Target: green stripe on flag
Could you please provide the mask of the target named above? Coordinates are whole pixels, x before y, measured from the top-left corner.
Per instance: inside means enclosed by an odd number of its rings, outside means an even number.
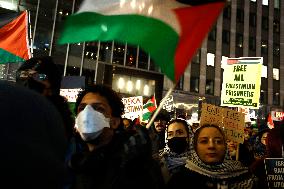
[[[154,107],[154,103],[146,103],[143,107],[143,109],[145,109],[149,107]]]
[[[23,62],[26,60],[9,52],[1,48],[0,49],[0,64],[11,63],[16,63]]]
[[[144,121],[149,120],[152,114],[152,112],[146,112],[148,113],[144,113],[142,116],[142,121]]]
[[[59,40],[59,44],[70,43],[75,43],[85,41],[93,41],[97,40],[104,41],[108,41],[115,40],[123,43],[126,42],[133,45],[138,44],[140,48],[146,52],[148,52],[153,60],[170,79],[174,80],[174,57],[179,38],[179,36],[175,30],[163,22],[159,20],[148,17],[137,15],[119,15],[107,16],[90,12],[83,12],[71,16],[66,20],[64,29]],[[168,48],[166,52],[164,48]]]

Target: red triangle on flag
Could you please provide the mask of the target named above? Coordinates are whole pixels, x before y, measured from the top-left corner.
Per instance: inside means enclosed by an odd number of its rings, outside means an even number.
[[[24,61],[30,58],[29,46],[28,43],[28,15],[26,10],[22,14],[12,21],[0,28],[0,63],[6,63]],[[7,54],[15,55],[7,58]]]

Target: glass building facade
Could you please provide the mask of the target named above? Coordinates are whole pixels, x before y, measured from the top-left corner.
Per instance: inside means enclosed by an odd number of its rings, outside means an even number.
[[[241,57],[263,57],[263,75],[261,85],[261,96],[260,101],[262,108],[258,111],[264,115],[272,109],[283,109],[284,101],[284,2],[277,0],[231,0],[222,13],[193,59],[173,91],[173,95],[178,111],[188,114],[197,111],[200,101],[220,105],[220,97],[222,88],[223,72],[222,64],[226,62],[226,58]],[[17,11],[28,10],[30,14],[30,43],[33,56],[51,55],[60,67],[65,76],[84,76],[86,83],[103,83],[111,86],[125,96],[141,95],[148,97],[155,94],[159,102],[171,86],[171,82],[163,75],[153,62],[150,56],[137,46],[132,46],[128,44],[121,44],[114,41],[105,42],[93,41],[75,44],[61,45],[57,44],[64,21],[67,16],[77,11],[82,1],[81,0],[0,0],[1,15],[8,11]],[[19,65],[9,64],[0,67],[0,77],[4,79],[13,80],[15,71]]]

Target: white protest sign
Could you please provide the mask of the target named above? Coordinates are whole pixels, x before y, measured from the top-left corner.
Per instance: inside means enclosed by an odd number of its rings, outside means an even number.
[[[75,88],[73,89],[60,89],[60,95],[66,97],[68,102],[76,102],[77,97],[79,92],[83,90],[80,88]]]
[[[168,110],[166,111],[170,112],[174,111],[174,104],[173,95],[170,95],[165,101],[163,105],[163,109]]]
[[[141,96],[136,96],[134,97],[122,98],[122,101],[125,107],[124,110],[124,114],[125,115],[121,116],[132,120],[139,117],[139,116],[141,117],[143,110],[143,97]]]
[[[224,66],[223,81],[222,85],[221,102],[221,106],[236,107],[245,107],[249,108],[258,109],[259,105],[260,92],[261,78],[261,74],[263,59],[262,57],[242,57],[240,58],[228,58],[227,62],[228,64]]]

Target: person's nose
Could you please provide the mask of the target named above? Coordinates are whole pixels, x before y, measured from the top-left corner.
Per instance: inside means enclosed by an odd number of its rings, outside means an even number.
[[[208,144],[209,148],[215,148],[215,144],[213,140],[214,139],[209,139],[209,140]]]

